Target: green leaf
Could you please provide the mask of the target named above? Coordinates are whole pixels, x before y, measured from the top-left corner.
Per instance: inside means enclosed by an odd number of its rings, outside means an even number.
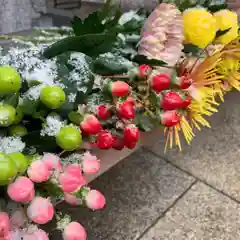
[[[79,126],[83,119],[83,115],[76,111],[73,111],[69,113],[68,116],[69,120]]]
[[[220,4],[210,5],[208,8],[208,10],[213,13],[218,11],[221,10],[227,9],[228,7],[226,3],[222,3],[224,4]]]
[[[77,36],[94,33],[101,33],[103,32],[105,28],[101,21],[100,20],[98,14],[98,12],[96,11],[89,15],[85,20],[81,20],[79,17],[75,16],[72,22],[72,27],[75,35]]]
[[[135,57],[134,55],[133,61],[139,64],[147,64],[153,66],[163,66],[167,65],[167,63],[161,60],[154,59],[150,59],[143,55],[136,55]]]
[[[228,32],[230,29],[231,31],[231,27],[225,30],[219,30],[217,31],[215,39],[222,36]]]
[[[110,10],[111,12],[112,3],[111,5],[112,1],[113,0],[106,0],[105,4],[104,5],[98,12],[99,20],[102,21],[107,18],[107,15],[108,17]]]
[[[185,43],[183,52],[187,54],[191,53],[193,56],[198,56],[200,52],[201,51],[202,51],[198,46],[191,44],[186,44]]]
[[[16,94],[12,94],[4,96],[3,101],[4,104],[8,104],[14,106],[12,107],[16,107],[18,105],[19,99],[19,93],[14,93]]]
[[[128,72],[128,70],[134,67],[134,64],[125,58],[118,55],[110,54],[106,54],[108,55],[102,55],[97,58],[94,62],[94,72],[100,75],[106,75],[123,74],[127,72]]]
[[[145,132],[149,132],[153,130],[154,129],[154,125],[151,121],[149,117],[141,113],[142,114],[136,114],[135,119],[134,118],[135,123],[141,131]]]
[[[39,105],[39,100],[33,100],[25,98],[20,98],[19,101],[19,106],[20,106],[23,113],[27,115],[31,115],[37,112],[37,109]]]
[[[103,33],[101,34],[88,34],[80,36],[76,36],[68,37],[57,42],[48,47],[43,53],[43,57],[50,58],[55,57],[63,53],[70,51],[75,51],[84,53],[90,56],[95,56],[106,51],[107,49],[111,49],[113,44],[115,40],[116,41],[117,34],[115,33]]]

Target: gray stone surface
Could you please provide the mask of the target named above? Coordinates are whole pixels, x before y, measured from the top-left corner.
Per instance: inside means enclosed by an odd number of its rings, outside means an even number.
[[[160,219],[154,227],[148,232],[144,236],[141,240],[236,240],[240,239],[240,230],[239,226],[240,222],[240,207],[237,203],[202,183],[197,183],[191,188],[185,196],[179,200],[173,208],[168,211],[164,217]]]
[[[190,146],[184,146],[181,154],[177,149],[169,150],[165,155],[163,148],[164,144],[162,140],[157,141],[157,139],[164,139],[159,132],[149,138],[147,144],[150,149],[161,156],[168,159],[178,166],[210,184],[240,201],[240,143],[239,139],[240,133],[240,94],[237,92],[232,92],[226,95],[225,102],[221,104],[219,112],[208,119],[212,126],[212,129],[202,129],[202,131],[196,133],[195,139]]]
[[[137,237],[148,227],[193,183],[194,179],[165,162],[159,158],[146,151],[139,150],[118,164],[113,168],[93,182],[92,187],[101,190],[107,198],[107,205],[105,211],[89,211],[85,208],[79,209],[71,208],[67,211],[65,205],[61,208],[64,209],[74,217],[72,218],[81,222],[88,230],[88,240],[131,240]],[[57,235],[53,239],[60,240]]]

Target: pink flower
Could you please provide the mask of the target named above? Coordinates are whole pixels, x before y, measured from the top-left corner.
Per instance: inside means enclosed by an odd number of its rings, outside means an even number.
[[[30,179],[34,182],[39,183],[43,182],[48,181],[51,175],[51,171],[47,168],[49,167],[44,163],[45,162],[41,160],[37,160],[33,162],[32,162],[30,166],[27,171],[27,173]]]
[[[90,190],[87,195],[85,199],[87,207],[93,210],[101,209],[104,208],[106,201],[104,196],[99,191],[95,190]]]
[[[14,182],[9,185],[7,190],[9,197],[13,200],[17,202],[24,203],[30,202],[33,198],[35,193],[34,189],[34,185],[32,181],[29,178],[25,177],[21,176],[23,177],[18,177]]]
[[[27,209],[27,214],[30,220],[31,219],[34,223],[41,224],[45,224],[52,220],[52,219],[54,215],[54,208],[52,204],[48,199],[40,197],[36,197],[30,204]]]
[[[0,238],[4,238],[5,237],[9,234],[10,228],[10,223],[8,214],[4,212],[0,212]]]
[[[184,35],[183,22],[181,12],[177,9],[175,5],[171,4],[162,3],[153,11],[146,21],[143,28],[142,28],[140,45],[139,46],[139,54],[144,55],[150,58],[162,60],[168,63],[168,65],[173,66],[177,63],[180,58],[182,54]]]
[[[61,169],[62,165],[61,166],[60,158],[56,155],[49,153],[47,153],[43,155],[42,160],[45,163],[49,170],[52,170]]]
[[[87,235],[85,230],[83,226],[77,222],[71,222],[64,230],[63,235],[63,239],[66,240],[85,240],[87,239]]]
[[[85,152],[82,158],[83,160],[82,164],[83,172],[86,174],[93,174],[97,173],[100,169],[100,162],[97,158],[97,157],[92,155],[88,152]]]
[[[82,170],[80,166],[77,164],[69,164],[64,170],[64,172],[60,174],[59,178],[59,182],[63,191],[69,193],[73,192],[79,189],[84,185],[86,184],[86,181],[82,174]]]

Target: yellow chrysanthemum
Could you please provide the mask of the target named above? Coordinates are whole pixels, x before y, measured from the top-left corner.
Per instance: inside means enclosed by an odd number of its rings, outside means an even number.
[[[184,30],[185,35],[185,39],[186,43],[190,43],[195,45],[201,48],[204,48],[213,41],[216,35],[217,27],[216,19],[214,17],[211,13],[206,10],[202,8],[194,8],[186,10],[183,14]]]
[[[215,42],[217,43],[226,45],[227,44],[236,38],[237,38],[238,34],[238,18],[237,13],[226,9],[225,10],[221,10],[215,13],[214,16],[215,17],[218,29],[219,30],[223,31],[224,30],[230,29],[228,32],[221,36],[217,38]]]

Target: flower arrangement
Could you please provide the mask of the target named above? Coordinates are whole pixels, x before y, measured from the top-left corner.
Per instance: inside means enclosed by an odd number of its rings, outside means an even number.
[[[217,111],[219,99],[223,100],[226,93],[233,88],[240,90],[240,46],[237,15],[222,5],[214,5],[205,0],[201,7],[188,1],[177,4],[161,3],[150,15],[142,10],[122,13],[118,7],[114,8],[109,0],[102,9],[93,13],[84,21],[77,17],[72,20],[72,28],[60,28],[38,29],[40,36],[24,38],[19,36],[12,37],[23,47],[10,49],[7,53],[1,52],[0,61],[0,134],[0,182],[1,190],[5,197],[0,203],[0,240],[23,240],[49,239],[48,234],[38,227],[51,221],[56,214],[57,228],[62,232],[63,240],[87,240],[87,234],[81,223],[71,222],[70,216],[64,215],[54,209],[55,205],[63,200],[74,206],[83,204],[94,211],[105,207],[105,198],[99,191],[88,187],[86,177],[99,171],[101,161],[93,154],[96,149],[114,149],[119,151],[125,148],[134,149],[140,138],[140,133],[163,127],[166,135],[166,149],[176,144],[181,151],[181,133],[189,145],[194,136],[194,128],[199,129],[203,126],[211,127],[204,116],[210,116]]]

